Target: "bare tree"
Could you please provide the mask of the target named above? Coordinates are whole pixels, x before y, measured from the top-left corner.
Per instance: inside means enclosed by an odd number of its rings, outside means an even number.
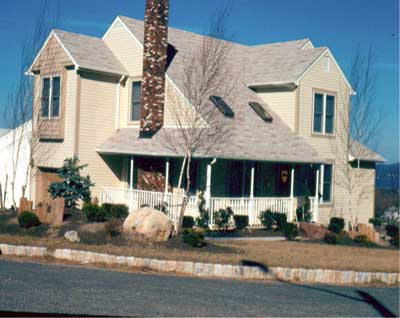
[[[376,55],[371,45],[367,52],[363,52],[360,47],[356,48],[351,62],[350,75],[349,79],[355,94],[351,96],[350,101],[347,96],[338,96],[346,103],[350,102],[350,107],[348,112],[344,111],[338,113],[338,123],[342,128],[337,130],[337,138],[338,142],[333,141],[334,148],[333,151],[344,161],[337,164],[337,169],[341,170],[344,180],[340,179],[340,186],[344,186],[348,194],[348,208],[350,217],[357,222],[358,216],[354,212],[353,208],[354,204],[358,205],[364,199],[372,195],[369,181],[371,176],[364,170],[360,169],[361,158],[365,158],[370,152],[364,145],[372,146],[376,143],[381,125],[380,107],[377,107],[375,90],[377,78],[376,65]]]
[[[4,115],[7,120],[12,131],[11,162],[11,171],[10,180],[11,194],[13,205],[16,206],[15,190],[17,173],[22,169],[25,176],[25,184],[22,188],[22,195],[25,196],[25,190],[30,178],[34,165],[34,153],[38,152],[39,143],[37,142],[39,125],[35,126],[34,119],[32,114],[39,113],[40,107],[40,98],[37,98],[38,93],[35,87],[34,78],[31,76],[27,76],[26,72],[58,19],[58,6],[53,11],[49,0],[42,0],[39,7],[39,13],[35,20],[33,31],[27,35],[22,44],[18,77],[15,85],[8,97],[8,103]],[[26,168],[21,165],[23,148],[26,147],[25,142],[26,138],[28,139],[29,149],[29,159]],[[32,132],[34,127],[36,132],[31,134],[28,121],[32,119]],[[3,192],[7,191],[5,185]],[[48,64],[52,63],[50,60]]]
[[[215,105],[210,102],[210,96],[218,96],[227,100],[231,94],[235,81],[229,71],[228,60],[232,50],[232,42],[225,40],[228,36],[225,25],[230,9],[226,7],[214,15],[206,29],[207,36],[203,37],[198,46],[193,48],[193,55],[185,57],[186,59],[181,86],[185,99],[173,92],[171,87],[167,94],[171,100],[171,112],[177,126],[173,133],[167,133],[167,143],[179,156],[183,156],[178,183],[178,190],[182,188],[183,180],[186,179],[181,207],[179,213],[179,217],[175,225],[175,234],[179,233],[187,204],[190,187],[190,179],[193,156],[207,156],[215,146],[221,143],[223,139],[228,137],[232,120],[224,117]]]

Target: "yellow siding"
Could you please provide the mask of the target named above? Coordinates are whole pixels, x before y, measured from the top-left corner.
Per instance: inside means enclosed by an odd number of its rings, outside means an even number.
[[[352,208],[351,213],[353,217],[354,221],[353,222],[357,221],[359,223],[369,223],[369,219],[374,216],[374,202],[375,180],[375,167],[362,167],[359,169],[355,167],[351,171],[353,180],[355,185],[352,189]]]
[[[110,157],[104,158],[99,155],[96,151],[96,147],[113,134],[114,127],[116,92],[117,80],[113,80],[99,75],[87,74],[82,74],[81,79],[81,86],[79,126],[80,126],[79,139],[79,158],[82,164],[89,165],[83,170],[83,174],[88,174],[95,183],[92,193],[93,197],[99,197],[99,190],[103,187],[107,187],[120,186],[120,170],[117,158]]]
[[[104,39],[106,44],[127,70],[129,74],[129,78],[121,84],[120,91],[120,103],[118,124],[120,128],[130,126],[135,127],[139,127],[139,122],[133,122],[129,121],[130,115],[131,87],[132,81],[137,81],[142,79],[143,51],[142,46],[135,40],[121,24],[117,22]],[[172,110],[171,107],[181,108],[182,107],[189,107],[183,100],[181,96],[176,90],[176,89],[167,78],[166,83],[166,93],[164,115],[164,126],[171,126],[176,124],[176,116],[180,116],[178,112]]]
[[[347,219],[349,218],[348,211],[349,200],[348,195],[348,190],[346,186],[346,170],[345,165],[347,161],[347,148],[345,144],[346,136],[345,119],[347,118],[348,108],[349,92],[343,77],[340,72],[332,62],[331,64],[330,71],[326,72],[324,65],[324,58],[314,65],[304,77],[300,80],[299,103],[299,117],[298,122],[299,134],[305,138],[318,152],[322,158],[334,163],[333,190],[333,199],[331,205],[320,206],[319,213],[319,222],[324,223],[329,223],[330,217],[334,215],[343,216]],[[314,90],[324,90],[336,94],[336,101],[335,128],[336,136],[331,137],[316,135],[312,134],[313,104],[313,94]]]
[[[258,95],[262,98],[277,115],[294,131],[295,129],[296,105],[296,91],[291,89],[291,91],[280,89],[261,89],[257,91]]]
[[[65,158],[73,156],[74,152],[74,144],[76,127],[75,122],[76,100],[76,85],[77,75],[75,70],[69,70],[63,73],[65,74],[61,80],[66,82],[65,123],[65,127],[64,138],[62,142],[37,142],[34,147],[34,154],[36,165],[41,167],[56,168],[61,166]],[[36,87],[40,87],[40,77],[36,75],[35,84]],[[39,98],[39,94],[36,94],[35,98]],[[35,105],[38,103],[36,100]]]

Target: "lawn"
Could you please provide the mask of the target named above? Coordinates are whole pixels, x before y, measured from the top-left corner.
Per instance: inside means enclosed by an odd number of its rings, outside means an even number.
[[[246,241],[242,240],[238,241],[217,241],[209,242],[204,248],[194,248],[186,246],[178,236],[164,243],[150,243],[142,241],[127,241],[119,236],[115,238],[107,238],[96,227],[102,228],[101,224],[87,224],[77,215],[70,216],[63,226],[54,228],[43,225],[29,230],[21,229],[16,223],[15,216],[3,214],[0,218],[0,243],[6,243],[39,246],[45,246],[51,249],[62,248],[67,248],[107,253],[118,255],[126,255],[162,259],[183,260],[216,263],[239,264],[245,261],[254,261],[269,266],[313,268],[366,271],[399,272],[400,251],[392,248],[373,248],[369,247],[328,245],[323,243],[306,241],[291,242],[287,241],[277,241],[271,242],[258,240]],[[63,237],[63,232],[75,228],[80,228],[81,243],[73,243],[66,241]],[[89,233],[94,230],[94,234]]]

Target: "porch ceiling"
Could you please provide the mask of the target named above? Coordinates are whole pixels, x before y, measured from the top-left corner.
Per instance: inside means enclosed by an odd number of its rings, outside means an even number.
[[[203,150],[199,150],[196,155],[197,158],[214,158],[238,160],[279,162],[307,163],[324,163],[324,161],[312,147],[302,138],[298,136],[281,136],[273,135],[268,138],[262,134],[238,134],[236,133],[228,138],[208,151]],[[97,152],[103,154],[118,154],[171,157],[183,157],[181,138],[179,131],[173,128],[163,128],[151,138],[139,138],[139,128],[124,128],[117,131],[104,142],[97,147]]]

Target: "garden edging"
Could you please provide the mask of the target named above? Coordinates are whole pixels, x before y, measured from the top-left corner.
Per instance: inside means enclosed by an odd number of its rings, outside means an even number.
[[[337,284],[374,284],[395,285],[400,283],[400,273],[372,272],[363,272],[332,270],[276,267],[269,267],[267,271],[259,266],[220,264],[195,262],[187,261],[164,260],[127,256],[121,256],[77,250],[65,249],[57,249],[53,252],[44,247],[28,246],[5,244],[0,244],[0,251],[2,255],[9,255],[33,257],[52,257],[56,259],[72,261],[84,264],[95,263],[99,263],[111,265],[115,264],[138,268],[153,270],[158,272],[179,273],[202,277],[266,280],[277,280],[306,283]]]

